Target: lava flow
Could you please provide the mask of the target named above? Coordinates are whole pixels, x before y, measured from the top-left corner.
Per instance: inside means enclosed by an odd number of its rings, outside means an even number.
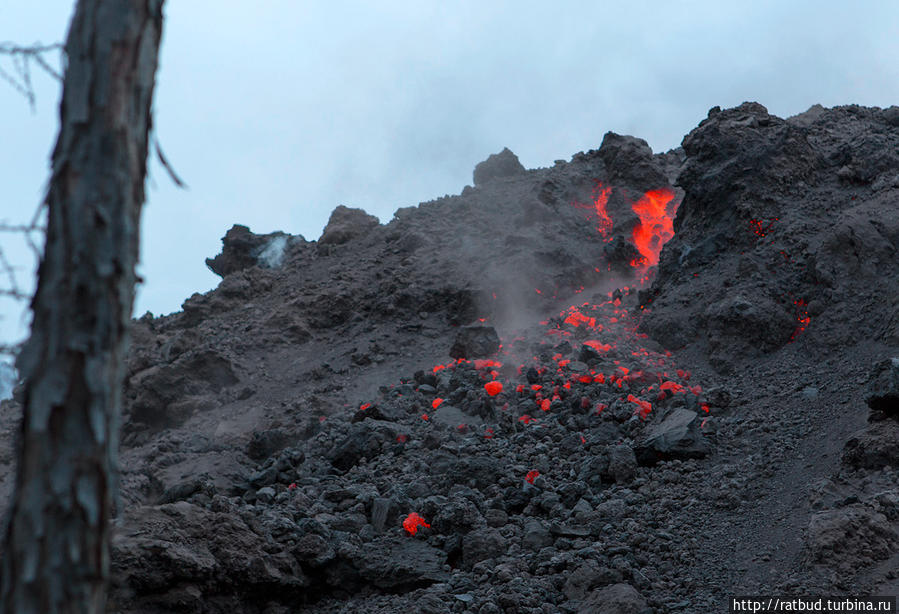
[[[589,211],[589,217],[595,222],[597,232],[602,236],[604,241],[610,241],[614,238],[611,233],[613,226],[613,221],[608,214],[606,207],[610,196],[612,192],[612,186],[603,186],[602,182],[596,182],[592,196],[592,205],[587,205],[573,201],[572,205],[580,209]]]
[[[643,257],[631,263],[636,267],[652,267],[658,264],[661,250],[665,243],[674,236],[673,221],[679,204],[674,198],[676,193],[668,187],[646,192],[642,198],[633,205],[633,211],[640,217],[640,224],[634,228],[632,238],[634,245]]]

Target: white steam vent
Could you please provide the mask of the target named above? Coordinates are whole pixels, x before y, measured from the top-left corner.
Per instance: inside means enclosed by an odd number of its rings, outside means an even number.
[[[277,268],[281,266],[287,245],[288,236],[281,235],[272,238],[260,253],[257,258],[259,265],[268,268]]]

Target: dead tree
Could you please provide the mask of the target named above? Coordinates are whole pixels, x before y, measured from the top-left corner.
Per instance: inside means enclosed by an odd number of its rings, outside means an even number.
[[[92,613],[104,611],[109,565],[109,522],[115,489],[118,419],[122,399],[123,363],[134,294],[140,211],[143,203],[151,109],[162,24],[162,0],[78,0],[64,49],[67,57],[60,114],[60,131],[52,157],[52,173],[47,196],[47,235],[34,298],[31,336],[19,355],[17,366],[24,381],[23,411],[15,493],[4,538],[0,586],[0,611],[11,614]]]

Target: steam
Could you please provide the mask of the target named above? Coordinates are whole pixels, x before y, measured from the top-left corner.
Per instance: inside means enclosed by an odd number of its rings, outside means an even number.
[[[17,380],[15,368],[7,362],[0,362],[0,401],[12,398],[13,392]]]
[[[282,264],[287,245],[287,236],[280,235],[273,238],[258,255],[257,259],[260,265],[266,268],[279,268]]]

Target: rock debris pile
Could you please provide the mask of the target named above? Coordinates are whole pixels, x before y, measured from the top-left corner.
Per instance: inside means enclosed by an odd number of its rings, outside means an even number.
[[[722,611],[730,594],[896,594],[899,590],[899,409],[899,108],[814,107],[785,121],[753,102],[731,109],[713,109],[677,150],[655,155],[641,139],[609,133],[598,148],[546,169],[526,170],[508,148],[476,166],[473,185],[455,196],[400,209],[387,225],[358,209],[338,206],[318,242],[282,233],[258,235],[239,225],[226,232],[222,253],[206,262],[223,279],[216,290],[190,297],[177,314],[135,320],[124,410],[121,501],[114,527],[112,609],[121,612],[309,612],[642,613]],[[0,443],[0,493],[10,492],[13,444],[8,435]],[[6,401],[2,418],[8,434],[16,417],[16,401]]]

